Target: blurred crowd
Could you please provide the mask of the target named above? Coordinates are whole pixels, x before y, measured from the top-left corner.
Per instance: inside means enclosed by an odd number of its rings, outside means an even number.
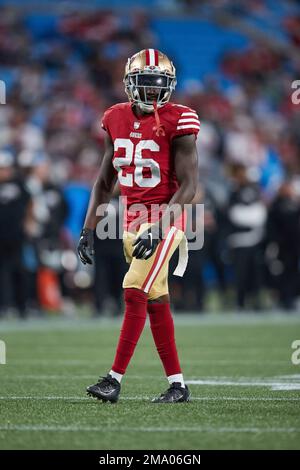
[[[120,240],[96,241],[95,267],[91,270],[79,264],[75,250],[87,207],[90,191],[103,154],[103,132],[99,123],[104,110],[113,103],[126,100],[122,83],[125,60],[138,50],[148,47],[159,47],[159,40],[152,32],[150,19],[143,10],[132,11],[130,17],[120,13],[108,12],[49,14],[36,19],[11,8],[2,8],[0,18],[0,78],[6,83],[6,105],[0,105],[0,316],[6,316],[13,309],[22,318],[29,314],[41,315],[43,311],[72,313],[75,306],[91,306],[95,316],[109,311],[112,315],[120,315],[122,299],[121,281],[126,269]],[[205,204],[204,219],[205,241],[202,251],[190,251],[190,260],[185,277],[181,280],[170,277],[174,305],[177,310],[194,310],[199,312],[207,309],[207,293],[217,291],[222,309],[254,310],[279,308],[289,310],[300,308],[299,246],[300,232],[300,104],[291,102],[292,82],[300,77],[300,60],[296,57],[254,41],[247,51],[229,51],[220,58],[220,70],[226,82],[225,87],[213,76],[187,84],[186,88],[179,88],[172,100],[193,107],[200,116],[201,128],[197,142],[199,157],[199,188],[198,201]],[[299,48],[299,41],[291,34],[292,45]],[[291,18],[282,26],[290,29],[294,23]]]

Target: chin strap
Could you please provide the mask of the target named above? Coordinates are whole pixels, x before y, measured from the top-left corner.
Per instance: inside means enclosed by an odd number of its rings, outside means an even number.
[[[156,136],[165,136],[165,133],[164,126],[161,124],[158,112],[157,103],[155,100],[153,103],[154,112],[155,116],[156,124],[153,128],[153,129],[156,133]]]

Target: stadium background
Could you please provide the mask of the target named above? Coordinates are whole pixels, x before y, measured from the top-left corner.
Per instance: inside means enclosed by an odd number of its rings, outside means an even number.
[[[3,390],[0,398],[2,439],[1,448],[235,448],[299,448],[299,375],[291,360],[291,345],[299,333],[300,105],[292,102],[293,82],[300,79],[300,5],[298,0],[214,1],[170,0],[126,1],[0,1],[0,78],[6,85],[6,104],[0,104],[0,336],[7,344],[7,365],[1,368]],[[159,48],[173,60],[177,70],[178,86],[171,100],[193,107],[198,113],[202,124],[197,143],[199,156],[199,201],[205,203],[205,242],[203,250],[191,253],[189,268],[183,281],[170,277],[173,305],[178,325],[178,339],[186,372],[195,399],[189,411],[182,409],[171,415],[169,410],[160,411],[160,420],[145,396],[155,393],[161,371],[149,350],[150,338],[147,331],[130,372],[135,386],[126,383],[122,411],[102,409],[100,417],[94,403],[88,408],[80,390],[111,362],[122,310],[121,281],[125,268],[121,244],[116,241],[97,242],[95,270],[80,265],[75,252],[92,184],[103,154],[103,132],[99,125],[104,109],[116,102],[126,100],[122,83],[125,60],[136,51],[148,47]],[[11,181],[27,188],[16,204],[11,195]],[[100,444],[95,432],[101,434],[102,422],[109,426]],[[248,235],[246,244],[240,241],[240,233]],[[18,317],[28,318],[24,325],[17,321]],[[116,440],[114,432],[118,428],[120,437]]]

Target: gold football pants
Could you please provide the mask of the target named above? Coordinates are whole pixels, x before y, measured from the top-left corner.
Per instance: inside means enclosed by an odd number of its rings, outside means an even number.
[[[142,224],[137,234],[125,231],[123,234],[123,244],[126,261],[130,264],[129,269],[124,278],[123,283],[123,288],[135,288],[140,289],[147,293],[149,300],[154,300],[164,295],[168,294],[168,274],[169,262],[173,254],[180,243],[184,236],[184,232],[173,226],[166,232],[165,237],[158,245],[152,256],[146,260],[133,258],[132,255],[134,248],[132,245],[137,236],[149,227],[149,223]]]

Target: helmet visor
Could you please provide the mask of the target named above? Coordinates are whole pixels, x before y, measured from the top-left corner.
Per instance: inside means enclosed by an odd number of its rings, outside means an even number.
[[[166,101],[165,97],[170,94],[170,93],[173,88],[173,79],[167,75],[151,74],[138,73],[136,74],[129,75],[129,84],[136,90],[141,101],[147,104],[151,104],[155,101],[158,103],[162,103]]]
[[[137,77],[137,81],[136,85],[139,86],[144,86],[158,88],[167,88],[168,86],[168,77],[166,76],[158,75],[154,75],[138,74]]]

